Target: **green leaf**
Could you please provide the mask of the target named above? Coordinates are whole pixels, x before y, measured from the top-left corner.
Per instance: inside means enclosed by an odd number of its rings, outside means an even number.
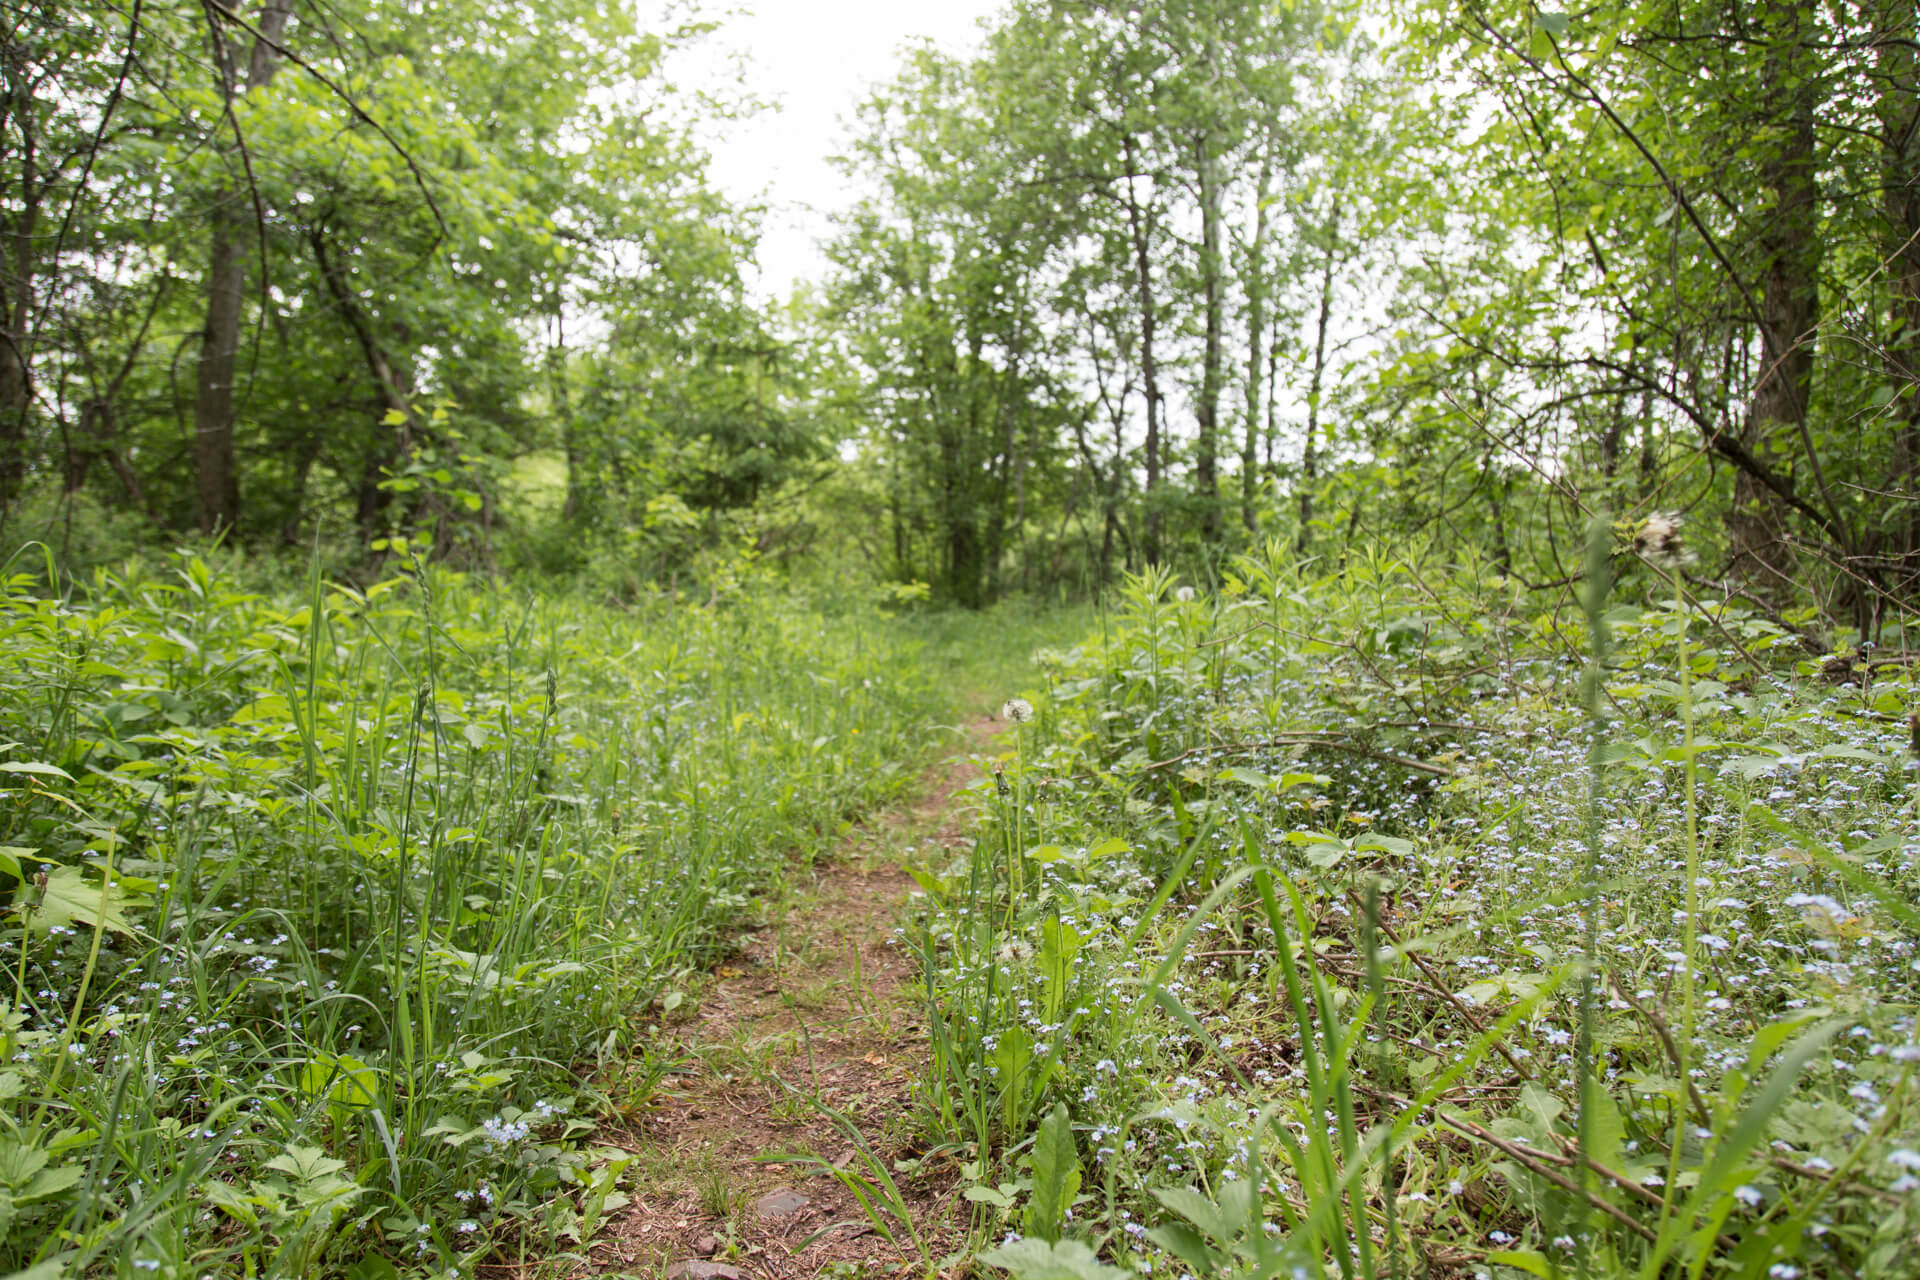
[[[1058,1240],[1065,1214],[1081,1184],[1082,1177],[1066,1105],[1061,1102],[1040,1126],[1033,1149],[1034,1185],[1024,1224],[1026,1234],[1052,1241]]]
[[[1813,753],[1814,758],[1825,759],[1843,759],[1874,763],[1885,763],[1887,758],[1882,754],[1860,748],[1842,745],[1832,745],[1824,747]]]
[[[1618,1106],[1597,1080],[1587,1081],[1587,1107],[1586,1122],[1589,1138],[1588,1157],[1597,1163],[1616,1169],[1620,1166],[1625,1138],[1624,1123]]]
[[[259,1218],[256,1199],[243,1195],[228,1183],[215,1180],[205,1184],[205,1193],[214,1206],[238,1221],[250,1226],[257,1226]]]
[[[63,1263],[57,1260],[49,1260],[9,1274],[0,1280],[62,1280],[65,1273]]]
[[[81,867],[52,867],[39,901],[29,904],[16,904],[14,911],[35,935],[43,935],[53,927],[69,927],[77,923],[134,937],[137,933],[123,913],[125,908],[139,901],[116,884],[97,883],[88,879]]]
[[[38,1147],[8,1139],[0,1139],[0,1184],[16,1190],[28,1184],[47,1164],[49,1157],[46,1151]]]
[[[1183,1188],[1154,1188],[1151,1193],[1162,1205],[1190,1221],[1211,1239],[1224,1244],[1232,1241],[1236,1234],[1233,1226],[1213,1201],[1195,1190]]]
[[[0,773],[8,773],[60,778],[70,782],[76,780],[68,773],[59,767],[42,762],[0,762]]]
[[[1198,1275],[1206,1276],[1216,1274],[1221,1260],[1196,1231],[1182,1223],[1168,1222],[1155,1227],[1148,1232],[1148,1238],[1178,1258]]]
[[[1777,757],[1762,755],[1749,755],[1736,758],[1731,763],[1741,780],[1750,782],[1776,768],[1779,762]]]
[[[266,1162],[266,1167],[284,1172],[302,1181],[309,1181],[336,1173],[345,1168],[345,1161],[325,1156],[321,1148],[292,1145],[284,1153]]]
[[[1545,1255],[1535,1250],[1507,1250],[1490,1252],[1487,1256],[1488,1262],[1507,1266],[1550,1280],[1557,1274],[1557,1270]]]
[[[59,1194],[78,1184],[84,1173],[84,1168],[77,1164],[60,1166],[42,1171],[23,1189],[16,1192],[14,1196],[16,1203],[25,1203],[45,1199]]]
[[[1029,1237],[979,1254],[979,1260],[1009,1272],[1018,1280],[1135,1280],[1133,1273],[1099,1262],[1089,1246],[1077,1241],[1046,1242]]]

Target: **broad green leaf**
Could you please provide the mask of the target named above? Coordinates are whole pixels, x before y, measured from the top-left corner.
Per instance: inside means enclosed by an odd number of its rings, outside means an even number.
[[[56,777],[71,782],[76,780],[68,773],[59,767],[43,762],[0,762],[0,773],[49,777]]]
[[[325,1155],[321,1148],[291,1145],[281,1154],[266,1162],[265,1167],[285,1172],[302,1181],[308,1181],[334,1174],[345,1168],[345,1162]]]
[[[1211,1239],[1222,1244],[1230,1244],[1237,1234],[1233,1226],[1213,1200],[1190,1188],[1152,1188],[1152,1194],[1162,1205],[1190,1221]]]
[[[1072,1240],[1051,1243],[1029,1237],[979,1254],[979,1260],[1009,1272],[1018,1280],[1138,1280],[1132,1272],[1101,1263],[1088,1245]]]
[[[85,1173],[84,1167],[77,1164],[70,1164],[40,1171],[26,1187],[14,1192],[15,1203],[25,1203],[49,1198],[69,1189],[78,1183]]]
[[[1025,1221],[1025,1233],[1051,1241],[1058,1240],[1065,1213],[1081,1185],[1081,1173],[1066,1106],[1061,1102],[1040,1126],[1032,1152],[1034,1185]]]
[[[11,1273],[0,1280],[62,1280],[66,1273],[64,1264],[57,1260],[48,1260]]]
[[[48,1163],[49,1155],[44,1149],[12,1139],[0,1139],[0,1184],[16,1190],[28,1184]]]
[[[1506,1250],[1490,1252],[1486,1256],[1488,1262],[1508,1266],[1540,1277],[1544,1280],[1552,1280],[1560,1274],[1559,1269],[1543,1254],[1535,1250]]]
[[[1165,1222],[1148,1231],[1148,1238],[1166,1249],[1192,1269],[1196,1275],[1209,1276],[1216,1273],[1220,1265],[1220,1257],[1193,1228],[1178,1222]]]
[[[14,909],[36,935],[43,935],[53,927],[70,927],[76,924],[108,930],[132,937],[137,933],[124,914],[124,909],[140,901],[124,891],[121,885],[89,880],[80,867],[61,866],[50,869],[45,887],[36,903],[16,905]]]

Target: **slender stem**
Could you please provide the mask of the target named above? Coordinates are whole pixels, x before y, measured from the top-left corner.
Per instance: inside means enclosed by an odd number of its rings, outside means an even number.
[[[34,1125],[37,1130],[46,1108],[57,1094],[58,1086],[71,1050],[71,1046],[99,959],[107,914],[110,908],[114,877],[113,857],[116,840],[107,840],[100,899],[87,961],[82,973],[67,1022]],[[23,929],[22,950],[24,955],[27,930]]]
[[[1674,1054],[1679,1080],[1674,1102],[1674,1127],[1660,1228],[1663,1232],[1679,1191],[1677,1183],[1688,1116],[1686,1100],[1691,1077],[1691,1058],[1696,1016],[1694,975],[1697,935],[1699,856],[1697,832],[1697,773],[1695,757],[1696,725],[1691,690],[1691,664],[1688,649],[1688,608],[1678,580],[1678,566],[1668,566],[1668,575],[1675,592],[1675,607],[1679,622],[1678,655],[1683,723],[1685,814],[1685,865],[1683,958],[1679,985],[1681,1002],[1679,1031]]]
[[[1594,1067],[1597,1020],[1599,901],[1600,809],[1605,779],[1603,757],[1608,728],[1602,685],[1610,640],[1605,615],[1611,572],[1611,527],[1605,518],[1596,518],[1590,527],[1581,600],[1591,635],[1591,658],[1584,686],[1590,741],[1588,802],[1585,817],[1585,850],[1580,881],[1584,952],[1579,997],[1579,1023],[1576,1057],[1581,1234],[1576,1260],[1582,1277],[1591,1274],[1595,1245],[1592,1220],[1593,1111],[1599,1092]]]

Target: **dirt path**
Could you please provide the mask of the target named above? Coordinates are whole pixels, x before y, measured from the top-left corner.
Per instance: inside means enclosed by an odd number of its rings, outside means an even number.
[[[692,1017],[665,1027],[681,1066],[620,1141],[639,1154],[630,1204],[596,1247],[591,1275],[667,1276],[674,1280],[775,1280],[826,1275],[880,1276],[921,1259],[906,1235],[891,1243],[873,1230],[853,1195],[817,1163],[767,1161],[782,1154],[803,1154],[860,1173],[865,1161],[821,1106],[844,1115],[887,1168],[913,1150],[912,1085],[926,1065],[927,1044],[912,959],[893,936],[914,883],[900,866],[906,848],[931,861],[944,857],[928,844],[964,849],[970,817],[955,793],[979,772],[969,757],[987,748],[995,722],[977,718],[944,761],[927,771],[916,798],[881,813],[850,834],[832,858],[814,867],[814,885],[797,896],[781,922],[738,938],[738,951],[702,988]],[[895,1175],[922,1238],[935,1260],[953,1251],[966,1214],[956,1211],[951,1177]]]

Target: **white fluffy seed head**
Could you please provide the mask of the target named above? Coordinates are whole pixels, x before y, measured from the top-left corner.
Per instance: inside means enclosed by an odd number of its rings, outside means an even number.
[[[1633,550],[1651,563],[1664,568],[1673,568],[1688,562],[1690,555],[1683,541],[1681,515],[1671,512],[1654,512],[1647,517],[1636,532],[1633,541]]]

